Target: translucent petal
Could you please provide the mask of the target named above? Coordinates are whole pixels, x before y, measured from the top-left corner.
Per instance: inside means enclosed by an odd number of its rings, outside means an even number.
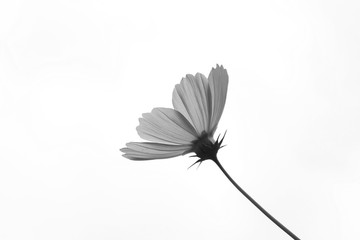
[[[176,85],[173,94],[173,98],[172,100],[175,111],[176,110],[183,114],[186,118],[195,128],[199,137],[203,131],[208,131],[210,122],[210,105],[209,98],[210,90],[207,78],[202,74],[198,73],[194,76],[189,74],[184,78],[182,79],[181,83]]]
[[[125,145],[128,147],[120,149],[124,154],[122,155],[125,157],[132,160],[146,160],[161,159],[174,157],[182,155],[186,153],[191,149],[191,145],[173,145],[157,143],[137,142],[130,142]]]
[[[210,135],[213,135],[217,127],[217,126],[222,114],[226,100],[227,91],[228,85],[228,75],[226,69],[225,69],[221,66],[217,65],[217,67],[212,69],[209,76],[209,83],[211,95],[211,111],[210,132],[209,130]]]
[[[195,130],[186,118],[179,112],[173,109],[167,108],[154,108],[151,113],[147,113],[143,114],[143,118],[139,119],[140,124],[137,128],[138,133],[140,137],[146,140],[157,142],[175,144],[191,144],[191,142],[195,140],[197,135]]]

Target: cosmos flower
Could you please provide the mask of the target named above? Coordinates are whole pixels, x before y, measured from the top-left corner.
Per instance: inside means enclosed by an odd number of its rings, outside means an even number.
[[[214,133],[217,127],[225,106],[228,84],[228,75],[226,69],[218,65],[210,71],[208,79],[203,74],[198,73],[194,76],[189,74],[176,85],[173,92],[172,101],[174,109],[168,108],[155,108],[149,113],[145,113],[139,120],[140,124],[137,128],[138,136],[150,142],[130,142],[126,144],[127,147],[121,149],[125,157],[132,160],[146,160],[170,158],[189,153],[194,152],[199,159],[197,163],[207,159],[215,159],[218,149],[221,148],[222,139],[214,141]]]
[[[199,158],[193,165],[208,159],[213,160],[224,174],[237,189],[266,216],[280,228],[295,240],[299,240],[299,238],[278,221],[263,208],[235,182],[223,167],[217,158],[217,152],[221,147],[224,137],[219,141],[219,137],[214,141],[214,133],[217,127],[225,106],[228,84],[228,75],[226,69],[218,65],[210,71],[208,79],[203,74],[198,73],[194,76],[189,74],[178,84],[175,87],[172,100],[174,109],[168,108],[155,108],[149,113],[145,113],[139,120],[140,124],[137,128],[139,136],[149,142],[131,142],[126,144],[126,147],[121,149],[124,157],[133,160],[146,160],[170,158],[186,154],[192,152]]]

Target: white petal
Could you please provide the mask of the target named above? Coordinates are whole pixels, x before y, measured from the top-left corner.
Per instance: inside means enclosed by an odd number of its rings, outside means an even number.
[[[120,149],[124,154],[122,155],[125,157],[132,160],[144,160],[161,159],[174,157],[182,155],[186,153],[191,149],[191,145],[173,145],[157,143],[137,142],[131,142],[126,144],[127,147]]]
[[[226,69],[225,69],[221,66],[217,65],[217,67],[212,69],[209,76],[209,83],[211,94],[211,99],[212,99],[211,103],[212,111],[211,109],[212,116],[211,114],[210,129],[210,135],[213,135],[217,127],[217,126],[222,114],[226,100],[227,91],[228,85],[228,75]]]
[[[185,116],[189,122],[191,122],[195,128],[199,137],[203,131],[208,131],[210,122],[209,123],[210,117],[209,113],[210,109],[209,95],[210,91],[208,81],[204,75],[197,73],[195,77],[189,74],[184,78],[182,79],[181,83],[176,85],[173,94],[173,99],[172,99],[174,108]]]
[[[191,144],[192,141],[196,140],[197,135],[195,130],[185,117],[179,112],[173,109],[167,108],[154,108],[151,113],[147,113],[143,114],[143,118],[139,119],[140,124],[137,128],[138,133],[140,137],[146,140],[164,143],[177,144]]]

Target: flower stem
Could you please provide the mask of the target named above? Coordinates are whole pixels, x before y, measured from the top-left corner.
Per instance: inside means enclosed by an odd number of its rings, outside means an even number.
[[[216,159],[212,161],[214,161],[220,169],[235,187],[252,203],[265,215],[274,223],[291,237],[295,240],[301,240],[283,225],[271,215],[263,208],[250,196],[235,182],[222,166],[217,158]]]

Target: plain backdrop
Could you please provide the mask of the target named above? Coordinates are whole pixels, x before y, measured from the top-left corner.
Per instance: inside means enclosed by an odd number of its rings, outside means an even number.
[[[222,63],[230,76],[227,103],[216,135],[227,131],[225,146],[217,155],[231,176],[270,213],[302,239],[360,239],[360,190],[360,5],[358,1],[82,1],[75,0],[47,1],[15,0],[0,2],[0,240],[25,239],[107,239],[147,240],[178,239],[248,239],[291,239],[238,192],[212,162],[205,162],[198,168],[187,169],[195,160],[186,156],[163,160],[136,162],[122,158],[120,150],[128,141],[140,141],[135,129],[141,114],[155,107],[170,107],[173,88],[186,74],[200,72],[208,75],[212,67]]]

